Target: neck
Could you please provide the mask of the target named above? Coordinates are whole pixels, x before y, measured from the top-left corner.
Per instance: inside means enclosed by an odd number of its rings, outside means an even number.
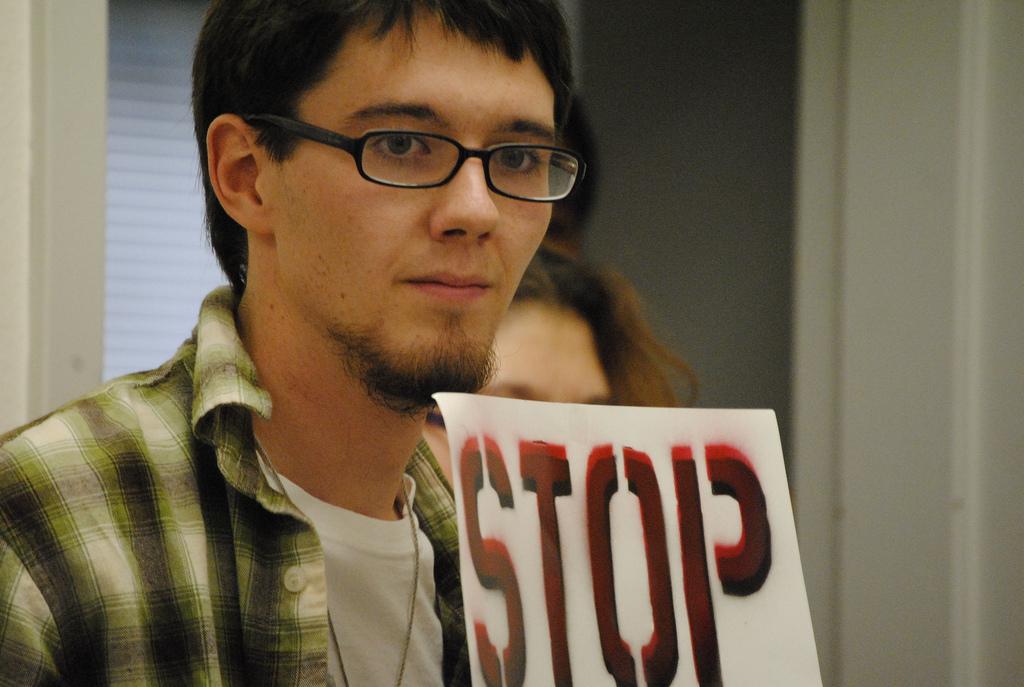
[[[411,417],[389,410],[369,397],[359,379],[353,378],[324,335],[298,325],[286,315],[287,309],[247,290],[239,306],[239,325],[246,348],[256,366],[261,386],[269,392],[273,405],[270,420],[253,415],[254,432],[281,474],[318,499],[370,517],[392,520],[398,518],[394,504],[401,501],[403,472],[422,434],[423,416]]]

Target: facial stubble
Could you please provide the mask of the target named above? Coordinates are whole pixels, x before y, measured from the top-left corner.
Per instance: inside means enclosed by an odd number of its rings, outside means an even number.
[[[468,336],[458,315],[452,313],[440,327],[434,341],[411,350],[396,350],[388,348],[376,331],[355,331],[338,327],[331,328],[330,332],[348,372],[362,383],[368,396],[379,405],[399,414],[414,416],[433,405],[432,393],[444,391],[473,393],[486,386],[494,370],[494,356],[490,342],[481,343]]]

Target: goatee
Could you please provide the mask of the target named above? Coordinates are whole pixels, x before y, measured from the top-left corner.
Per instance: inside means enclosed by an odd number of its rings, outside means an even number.
[[[371,333],[350,331],[337,328],[331,330],[332,337],[339,347],[344,363],[350,374],[361,381],[369,397],[381,406],[399,414],[415,416],[433,405],[432,394],[441,391],[473,393],[482,388],[490,378],[494,369],[494,355],[490,345],[482,345],[469,339],[455,317],[441,327],[435,345],[402,352],[385,349],[378,337]]]

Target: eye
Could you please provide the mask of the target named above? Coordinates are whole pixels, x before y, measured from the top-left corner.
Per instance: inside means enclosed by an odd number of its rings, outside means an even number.
[[[394,157],[405,157],[415,155],[425,155],[431,152],[429,142],[422,137],[405,133],[383,134],[372,142],[373,147],[378,154]]]
[[[392,135],[385,138],[385,144],[390,153],[398,155],[406,154],[412,149],[413,143],[412,137],[405,135]]]
[[[530,148],[524,148],[514,147],[501,149],[496,153],[497,161],[505,171],[520,173],[527,173],[532,171],[537,167],[540,162],[540,156],[538,150]]]

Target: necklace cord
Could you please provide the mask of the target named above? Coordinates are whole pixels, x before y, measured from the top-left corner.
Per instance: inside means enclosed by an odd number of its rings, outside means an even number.
[[[406,630],[406,634],[403,645],[402,655],[396,680],[396,687],[400,687],[402,685],[414,622],[416,601],[418,586],[420,563],[419,539],[416,529],[412,507],[409,501],[409,495],[407,483],[403,475],[402,484],[403,496],[405,504],[406,517],[409,522],[414,551],[414,576],[409,607],[409,619]]]

